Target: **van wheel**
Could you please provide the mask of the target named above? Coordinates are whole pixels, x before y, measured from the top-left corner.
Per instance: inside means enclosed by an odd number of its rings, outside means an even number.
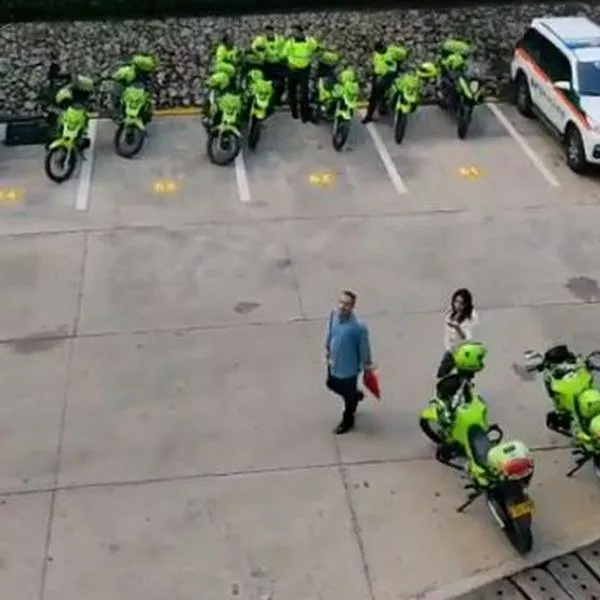
[[[587,166],[587,162],[585,154],[585,150],[581,136],[578,130],[574,125],[570,124],[567,129],[564,139],[564,146],[566,162],[571,170],[579,174],[584,172]]]
[[[526,76],[520,71],[515,82],[515,100],[517,108],[520,114],[527,118],[532,118],[533,116],[532,104],[529,86]]]

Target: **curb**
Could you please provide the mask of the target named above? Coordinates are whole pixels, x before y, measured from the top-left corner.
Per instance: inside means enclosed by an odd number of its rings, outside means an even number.
[[[154,115],[158,117],[175,117],[198,116],[202,115],[202,110],[198,107],[172,107],[174,108],[158,109],[154,111]],[[485,103],[497,103],[501,101],[499,98],[492,96],[485,98]],[[364,102],[359,102],[357,107],[359,110],[363,110],[367,108],[369,102],[363,101]],[[278,107],[278,112],[289,112],[289,106]],[[432,100],[422,102],[422,105],[433,105],[437,103]],[[92,117],[97,119],[97,114]]]
[[[196,106],[179,106],[181,107],[164,108],[155,110],[153,116],[158,117],[184,117],[201,116],[202,112],[201,108]],[[19,117],[17,116],[11,117],[4,115],[0,117],[0,124],[23,120],[24,121],[31,119],[40,118],[31,116],[27,117]],[[94,119],[109,118],[105,112],[90,112],[90,118]],[[485,103],[498,103],[506,100],[493,96],[485,98]],[[357,109],[362,110],[367,108],[368,103],[364,101],[358,103]],[[286,105],[276,108],[277,112],[288,112],[290,108]],[[425,100],[421,105],[425,106],[437,104],[432,100]]]

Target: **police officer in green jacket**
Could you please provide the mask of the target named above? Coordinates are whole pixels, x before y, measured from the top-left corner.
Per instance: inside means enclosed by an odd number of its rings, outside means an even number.
[[[312,37],[306,36],[300,26],[294,26],[292,35],[286,42],[285,48],[286,66],[288,70],[288,98],[293,119],[298,119],[298,107],[300,110],[300,116],[303,123],[310,121],[309,88],[310,71],[313,57],[318,48],[318,42]]]
[[[376,108],[380,107],[387,91],[397,74],[399,67],[399,59],[405,58],[408,53],[402,46],[386,46],[382,40],[376,42],[372,56],[371,89],[367,111],[363,123],[371,122]]]
[[[272,82],[274,89],[274,101],[277,105],[281,103],[281,99],[285,88],[286,74],[285,55],[284,55],[286,40],[281,36],[276,34],[272,25],[265,26],[265,33],[256,37],[252,43],[252,50],[263,57],[261,69],[266,79]]]
[[[240,57],[240,50],[234,45],[233,36],[230,32],[224,32],[218,45],[215,52],[212,63],[214,64],[224,62],[229,63],[235,66],[239,63]]]

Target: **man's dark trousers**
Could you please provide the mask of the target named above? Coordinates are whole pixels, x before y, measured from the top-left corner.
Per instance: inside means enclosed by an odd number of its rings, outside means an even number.
[[[342,397],[345,405],[342,422],[345,425],[353,426],[358,403],[362,400],[362,395],[357,388],[358,375],[348,378],[342,379],[334,377],[329,372],[326,384],[329,390]]]
[[[393,81],[394,77],[394,73],[390,73],[380,76],[373,75],[371,82],[371,92],[369,98],[368,106],[365,119],[370,120],[372,119],[375,111],[379,106],[383,100],[387,91],[387,90]]]
[[[286,79],[286,74],[285,65],[279,62],[273,63],[268,63],[268,62],[263,65],[263,72],[266,79],[272,82],[274,90],[274,105],[280,105],[285,87]]]
[[[288,99],[293,119],[298,119],[298,103],[300,110],[300,115],[302,122],[307,123],[310,119],[309,96],[309,86],[310,66],[302,69],[296,69],[290,68],[288,72]]]

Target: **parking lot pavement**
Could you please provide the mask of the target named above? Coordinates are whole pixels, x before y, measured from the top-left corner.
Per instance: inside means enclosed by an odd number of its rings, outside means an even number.
[[[73,179],[60,185],[52,184],[44,174],[44,148],[39,146],[6,147],[0,143],[0,235],[13,234],[76,230],[86,227],[87,216],[75,210],[76,199],[80,186],[80,168]]]
[[[349,149],[338,154],[331,148],[327,126],[303,125],[280,113],[268,124],[258,150],[221,169],[205,159],[205,139],[198,119],[157,119],[140,157],[129,161],[114,155],[111,122],[98,122],[89,195],[82,176],[59,187],[43,179],[40,149],[2,149],[2,190],[24,188],[22,206],[0,206],[0,278],[5,282],[0,327],[3,402],[0,417],[0,528],[0,586],[12,600],[30,600],[34,583],[46,592],[38,600],[128,598],[192,600],[198,598],[362,600],[421,597],[476,584],[586,542],[600,526],[594,509],[600,494],[590,468],[566,481],[569,458],[564,442],[543,428],[548,404],[539,381],[524,380],[513,367],[525,350],[565,340],[585,352],[600,346],[595,303],[600,299],[597,216],[590,179],[581,180],[548,160],[551,141],[528,133],[508,107],[498,107],[528,145],[528,151],[489,108],[480,107],[470,139],[459,141],[444,113],[425,107],[411,123],[405,142],[396,147],[384,122],[367,128],[356,122]],[[480,501],[462,516],[454,511],[465,497],[458,474],[431,461],[433,448],[418,430],[417,417],[431,393],[433,373],[442,351],[442,313],[454,288],[472,288],[481,318],[478,334],[489,346],[488,367],[479,380],[493,420],[534,449],[538,465],[531,493],[537,504],[534,554],[526,561],[518,560]],[[358,291],[358,310],[368,321],[384,393],[382,402],[364,399],[355,432],[334,440],[330,433],[340,416],[340,403],[323,388],[323,341],[326,315],[340,287]],[[556,178],[557,188],[540,169],[536,159]],[[27,521],[27,538],[14,520]]]

